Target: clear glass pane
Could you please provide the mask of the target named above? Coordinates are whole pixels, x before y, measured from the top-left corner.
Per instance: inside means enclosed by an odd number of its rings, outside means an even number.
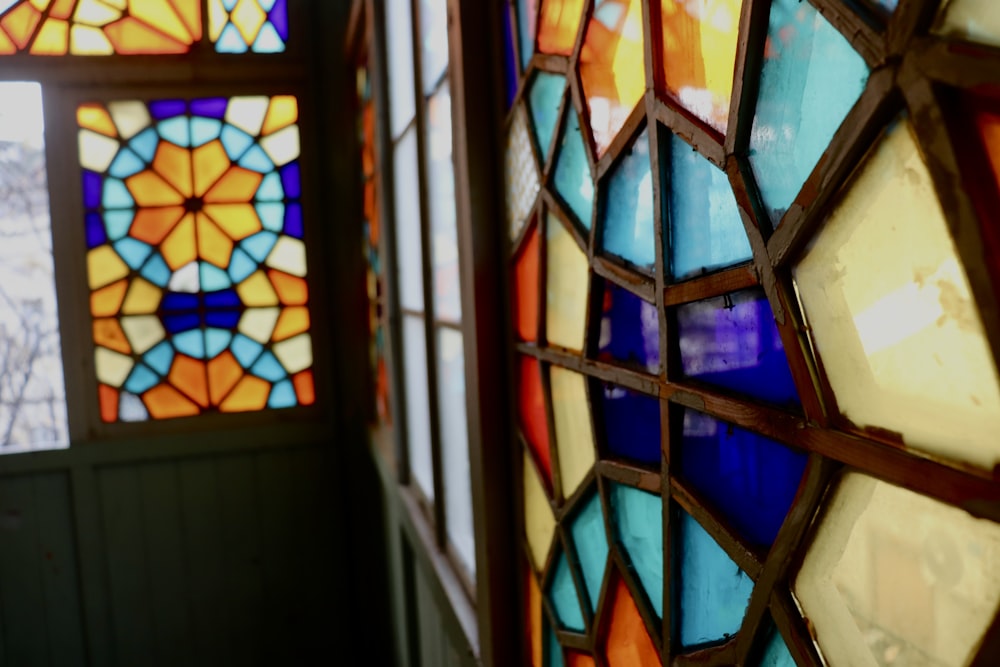
[[[1000,46],[1000,14],[993,0],[946,0],[942,4],[933,29],[935,33],[981,43],[993,46]]]
[[[392,137],[397,139],[414,117],[416,108],[414,55],[411,8],[410,0],[388,0],[385,8],[386,26],[386,46],[388,53],[388,68],[390,111],[390,128]]]
[[[662,502],[660,496],[619,484],[611,484],[610,500],[617,540],[623,548],[630,566],[636,573],[657,615],[663,617],[663,574],[664,570]]]
[[[428,203],[430,219],[432,268],[434,277],[434,303],[435,319],[457,323],[461,318],[461,303],[457,219],[455,197],[455,183],[452,150],[451,98],[448,83],[446,82],[428,101],[427,169]]]
[[[869,156],[843,198],[793,272],[816,347],[842,413],[858,426],[873,426],[898,432],[907,446],[993,470],[1000,457],[1000,381],[972,295],[932,181],[907,121],[895,123]]]
[[[603,202],[599,210],[603,248],[607,252],[617,256],[640,268],[652,270],[656,260],[653,203],[653,183],[650,161],[648,132],[644,130],[611,170],[607,179]]]
[[[427,382],[427,366],[425,324],[423,318],[406,314],[403,318],[403,370],[406,404],[406,427],[410,472],[423,494],[429,499],[434,500],[433,470],[431,450],[430,417]]]
[[[559,151],[555,167],[554,182],[556,191],[566,204],[578,223],[589,230],[591,226],[594,195],[594,187],[578,117],[571,105],[567,110],[568,115],[561,134]]]
[[[420,17],[422,81],[424,94],[430,94],[444,74],[449,62],[448,21],[447,0],[420,0]]]
[[[547,221],[546,330],[548,343],[573,350],[582,350],[584,338],[587,307],[588,265],[586,256],[573,237],[553,214],[549,211]]]
[[[1000,605],[1000,524],[973,518],[962,510],[854,472],[847,474],[827,500],[826,509],[794,583],[794,593],[812,627],[826,662],[832,666],[873,667],[886,664],[965,666]]]
[[[476,569],[468,435],[466,412],[464,349],[462,334],[454,330],[442,327],[438,331],[438,396],[446,519],[448,536],[464,566],[470,574],[474,574]]]
[[[68,446],[66,403],[52,252],[52,242],[44,145],[44,127],[41,88],[36,82],[0,83],[0,259],[0,453]]]
[[[589,405],[587,398],[585,379],[582,375],[553,365],[550,369],[551,392],[555,435],[560,468],[563,495],[568,498],[573,494],[593,465],[595,455]]]
[[[420,311],[424,310],[420,201],[419,197],[417,140],[415,127],[411,127],[399,140],[394,149],[395,226],[397,259],[397,282],[401,307],[408,310]]]
[[[603,361],[615,361],[640,368],[652,373],[658,373],[660,364],[659,337],[659,320],[656,306],[648,302],[610,281],[606,281],[602,306],[598,358]]]
[[[527,114],[521,104],[514,111],[512,124],[508,133],[505,154],[505,199],[509,237],[513,240],[517,238],[525,224],[540,188],[538,171],[530,143]]]
[[[585,632],[585,627],[580,602],[566,556],[562,549],[558,549],[557,555],[555,559],[554,572],[549,584],[548,595],[554,609],[557,618],[563,629],[579,632]]]

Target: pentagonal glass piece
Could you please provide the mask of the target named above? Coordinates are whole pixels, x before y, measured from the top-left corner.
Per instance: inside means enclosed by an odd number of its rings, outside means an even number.
[[[679,553],[674,556],[679,563],[679,592],[678,596],[680,641],[685,648],[726,640],[739,631],[753,588],[753,582],[693,517],[681,510],[679,514],[680,521],[677,531]]]
[[[1000,46],[1000,15],[996,10],[996,4],[990,0],[945,0],[941,6],[932,31],[938,34],[994,46]]]
[[[680,0],[661,0],[663,80],[659,83],[689,110],[712,127],[722,133],[726,131],[733,78],[742,0],[721,0],[694,4]]]
[[[648,133],[645,129],[636,139],[608,175],[599,212],[601,242],[604,250],[640,268],[652,270],[655,263],[655,246],[652,178],[650,162]]]
[[[682,440],[672,462],[680,470],[681,476],[703,497],[710,501],[746,539],[759,546],[770,546],[784,521],[800,484],[808,456],[803,452],[791,449],[772,440],[687,408],[684,412]]]
[[[530,456],[525,452],[523,460],[524,523],[526,536],[534,567],[537,573],[544,568],[549,548],[555,529],[555,522],[545,489]]]
[[[633,108],[640,100],[645,90],[643,50],[642,0],[596,0],[592,17],[588,25],[584,43],[581,51],[579,68],[584,95],[590,112],[591,129],[598,158],[604,153],[623,126]]]
[[[624,459],[646,465],[659,467],[661,460],[661,437],[660,404],[658,398],[608,383],[603,385],[602,417],[606,444],[611,453]]]
[[[543,53],[566,55],[570,55],[573,50],[581,21],[585,4],[584,0],[541,0],[540,24],[538,31],[538,50]]]
[[[533,77],[528,94],[528,102],[533,124],[534,137],[539,155],[547,157],[558,120],[562,96],[566,86],[566,80],[564,75],[540,71]]]
[[[609,550],[600,499],[597,494],[592,494],[569,524],[571,539],[575,549],[583,578],[590,610],[594,611],[598,601],[607,558]]]
[[[763,203],[775,226],[794,200],[845,117],[859,97],[870,74],[864,60],[849,43],[812,5],[794,0],[775,0],[771,7],[767,42],[750,142],[750,160]]]
[[[562,549],[558,549],[554,560],[553,573],[549,582],[547,594],[556,614],[557,619],[563,628],[571,631],[584,632],[585,628],[580,602],[567,559]]]
[[[865,161],[858,175],[793,272],[816,347],[841,412],[857,426],[871,426],[898,432],[906,446],[991,469],[1000,459],[1000,395],[997,372],[969,286],[927,168],[921,158],[908,121],[894,124]]]
[[[681,280],[746,261],[753,257],[737,204],[726,174],[677,136],[672,135],[670,148],[668,204],[669,218],[669,235],[664,235],[665,243],[669,238],[669,246],[665,255],[669,256],[670,273],[675,280]]]
[[[662,502],[659,496],[637,489],[619,484],[611,484],[610,503],[617,541],[623,546],[626,555],[657,615],[663,617],[663,557]]]
[[[594,188],[585,146],[576,111],[571,106],[567,110],[567,117],[560,136],[559,151],[555,166],[554,181],[556,191],[569,208],[578,223],[589,230],[591,226]]]
[[[614,361],[638,367],[652,373],[657,373],[660,365],[659,338],[659,320],[656,306],[611,282],[606,280],[603,295],[598,358],[603,361]]]
[[[588,265],[586,256],[573,237],[552,212],[548,212],[547,222],[546,305],[546,336],[549,343],[573,350],[583,350],[587,304]]]
[[[854,472],[845,475],[827,500],[825,510],[794,583],[794,594],[813,629],[826,663],[832,666],[888,664],[887,656],[892,657],[892,664],[958,666],[967,664],[996,613],[1000,599],[1000,524],[974,518],[957,508]]]
[[[616,574],[610,583],[608,598],[604,607],[604,617],[605,634],[602,645],[608,667],[628,667],[661,665],[658,651],[649,635],[637,606],[624,580]]]
[[[555,433],[563,495],[567,497],[571,496],[593,466],[594,456],[593,435],[585,381],[582,375],[560,367],[552,366],[550,370],[550,381]]]
[[[551,456],[550,452],[547,414],[539,364],[533,357],[522,355],[519,362],[518,385],[518,418],[522,433],[538,462],[549,488],[552,484],[551,467]]]
[[[687,377],[775,404],[797,408],[800,403],[773,315],[766,297],[761,289],[755,288],[682,305],[676,309],[679,345],[683,374]]]
[[[539,317],[539,283],[540,237],[537,224],[533,220],[515,257],[514,261],[511,297],[515,333],[519,340],[533,342],[537,340]]]
[[[505,154],[505,195],[508,231],[512,240],[517,238],[526,221],[539,190],[539,180],[537,168],[530,143],[527,114],[520,104],[514,112],[512,123],[508,133]]]

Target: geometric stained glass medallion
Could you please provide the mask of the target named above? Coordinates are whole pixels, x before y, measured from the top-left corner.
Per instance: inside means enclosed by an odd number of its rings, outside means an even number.
[[[182,99],[84,104],[77,111],[85,209],[85,237],[101,415],[104,422],[175,418],[211,412],[243,412],[311,404],[315,401],[302,213],[297,100],[291,96]]]

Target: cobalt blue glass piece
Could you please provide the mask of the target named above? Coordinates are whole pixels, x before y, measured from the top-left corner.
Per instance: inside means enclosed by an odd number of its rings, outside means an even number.
[[[163,311],[176,311],[197,310],[199,306],[199,300],[197,295],[183,292],[167,292],[161,301],[160,308]]]
[[[165,314],[160,317],[165,328],[169,333],[174,334],[198,328],[201,323],[201,317],[196,313],[179,313],[175,314]]]
[[[772,312],[763,291],[755,288],[679,306],[676,310],[681,361],[684,376],[788,408],[801,408],[800,402]]]
[[[272,24],[279,35],[284,41],[288,41],[289,31],[286,0],[278,0],[268,15],[268,19]]]
[[[222,328],[235,328],[238,324],[242,313],[234,311],[210,311],[205,314],[204,318],[206,326]]]
[[[84,202],[87,209],[94,209],[100,207],[102,202],[102,181],[100,175],[88,170],[83,170],[82,183],[84,198]]]
[[[228,289],[212,292],[207,292],[204,296],[206,308],[239,308],[242,304],[241,300],[237,292],[233,289]]]
[[[562,97],[567,82],[564,75],[539,71],[533,76],[528,95],[528,100],[532,123],[533,134],[542,162],[546,160],[554,131],[557,125]]]
[[[638,267],[651,270],[655,263],[655,246],[652,176],[651,171],[648,132],[644,129],[616,165],[612,167],[603,196],[599,212],[602,248],[607,252],[617,256]]]
[[[669,219],[669,234],[664,234],[665,256],[669,258],[670,273],[675,280],[688,278],[752,259],[752,253],[733,191],[726,174],[676,135],[672,135],[670,148],[669,193],[668,201]]]
[[[848,40],[810,4],[794,0],[776,0],[771,4],[767,41],[750,141],[749,158],[764,206],[775,226],[796,197],[846,116],[860,96],[867,82],[869,71],[864,59],[854,50]]]
[[[660,365],[659,334],[659,322],[656,306],[648,302],[610,281],[606,281],[603,299],[603,312],[600,333],[598,358],[603,361],[615,361],[640,367],[651,373],[657,373]]]
[[[570,537],[577,554],[591,612],[597,607],[609,549],[600,499],[597,494],[593,494],[570,522]]]
[[[192,100],[190,104],[192,114],[198,116],[217,119],[221,120],[225,118],[228,102],[225,98],[201,98]]]
[[[682,437],[679,450],[679,465],[682,477],[725,516],[738,532],[755,545],[767,547],[772,544],[793,502],[806,466],[807,455],[757,434],[715,419],[707,415],[689,409],[684,412]]]
[[[608,448],[613,454],[635,462],[659,466],[661,462],[661,438],[660,403],[658,398],[639,393],[626,388],[610,384],[603,384],[603,420]]]
[[[623,547],[631,567],[636,573],[657,615],[662,618],[663,610],[663,535],[662,502],[660,496],[619,484],[611,484],[610,503],[613,514],[617,540]]]
[[[591,226],[592,209],[594,192],[590,169],[577,113],[571,105],[567,110],[568,117],[563,129],[560,141],[561,146],[555,168],[554,182],[556,190],[577,220],[585,228],[589,230]]]
[[[506,109],[510,110],[517,90],[517,68],[515,52],[509,8],[505,6],[503,13],[504,67],[504,76],[506,95]]]
[[[299,164],[296,159],[281,168],[281,177],[282,183],[286,197],[293,199],[298,199],[301,195],[301,185]]]
[[[304,229],[301,205],[295,202],[290,202],[285,208],[284,232],[286,235],[301,239],[304,233]]]
[[[166,100],[157,100],[151,101],[148,105],[150,115],[157,120],[161,120],[182,115],[186,113],[187,109],[186,103],[182,100],[176,99],[168,99]]]
[[[684,648],[725,640],[739,631],[753,588],[753,582],[694,518],[681,509],[677,543],[679,551],[674,557],[679,563],[680,590],[678,596],[680,623],[680,642]]]
[[[549,585],[548,594],[560,624],[566,629],[579,632],[585,631],[585,627],[579,599],[573,579],[565,553],[559,548],[555,561],[553,575]]]
[[[101,216],[95,213],[86,214],[85,222],[86,228],[86,240],[88,249],[94,248],[107,242],[107,237]]]

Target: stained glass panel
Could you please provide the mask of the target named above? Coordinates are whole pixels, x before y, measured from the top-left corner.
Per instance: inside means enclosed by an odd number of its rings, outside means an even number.
[[[559,549],[555,558],[553,574],[549,583],[548,594],[558,619],[563,628],[572,631],[583,632],[585,628],[580,602],[565,553]]]
[[[531,113],[534,136],[539,155],[543,156],[543,161],[548,154],[554,132],[558,121],[561,102],[563,93],[566,87],[566,79],[563,75],[540,71],[533,76],[528,95],[528,102]]]
[[[603,384],[602,415],[606,441],[610,453],[630,461],[659,467],[661,460],[661,443],[660,406],[659,399],[611,384]]]
[[[610,281],[606,281],[603,295],[598,358],[603,361],[614,361],[643,369],[651,373],[657,373],[660,365],[659,336],[659,319],[655,305],[648,302]]]
[[[578,223],[589,231],[593,214],[594,186],[587,157],[587,153],[577,114],[571,105],[567,110],[567,116],[560,136],[558,154],[555,165],[554,182],[556,192],[565,202]]]
[[[314,399],[302,217],[297,101],[291,96],[165,100],[82,105],[78,114],[86,219],[88,281],[94,300],[95,365],[103,402],[131,401],[128,419],[162,419],[214,411],[237,412],[311,404]],[[108,287],[126,293],[121,306],[114,312],[101,299]]]
[[[608,175],[599,211],[600,229],[604,250],[642,269],[652,270],[656,259],[653,202],[653,187],[650,161],[648,133],[644,130],[636,139]]]
[[[216,50],[221,53],[278,53],[284,51],[289,34],[287,0],[208,0],[208,32]]]
[[[600,499],[597,494],[592,494],[575,516],[570,521],[570,535],[578,558],[591,611],[595,610],[597,605],[609,550],[608,542],[604,526],[604,519]]]

